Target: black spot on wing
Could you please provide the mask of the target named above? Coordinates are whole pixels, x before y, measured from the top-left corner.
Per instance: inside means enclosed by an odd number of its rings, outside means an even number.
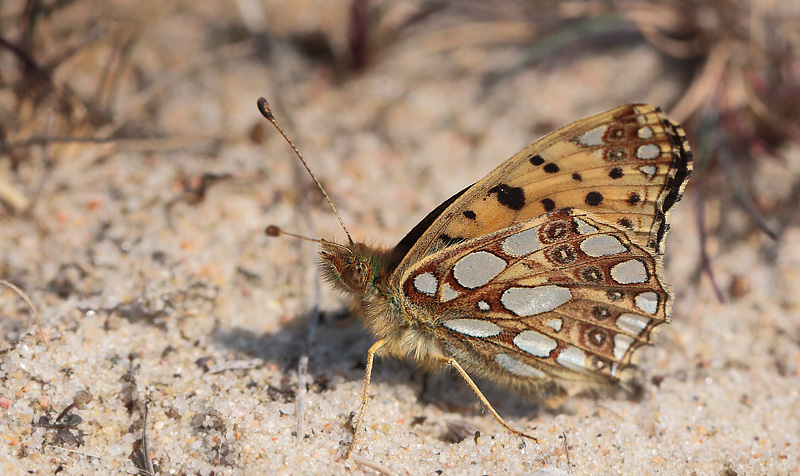
[[[638,193],[634,192],[631,192],[627,200],[630,205],[634,205],[641,201],[641,198]]]
[[[558,165],[554,163],[547,163],[543,168],[544,171],[548,173],[555,173],[559,172],[560,169]]]
[[[624,227],[631,230],[633,229],[633,226],[631,222],[628,218],[623,218],[619,220],[618,219],[618,224],[619,224]]]
[[[609,174],[608,174],[610,178],[615,179],[615,180],[620,178],[624,175],[623,171],[621,167],[615,167],[610,170]]]
[[[467,219],[474,220],[476,219],[476,215],[474,211],[468,210],[467,210],[463,212],[463,214]]]
[[[536,154],[529,159],[531,164],[535,166],[538,166],[544,163],[544,159],[538,154]]]
[[[506,184],[500,184],[489,190],[489,194],[496,194],[499,203],[515,211],[520,210],[525,206],[525,198],[523,189],[519,187],[511,187]]]
[[[596,191],[592,191],[587,194],[585,198],[585,204],[592,206],[597,206],[602,202],[604,198],[601,193]]]
[[[582,176],[578,173],[576,172],[572,174],[572,179],[579,182],[582,181]]]
[[[555,204],[553,200],[548,198],[546,198],[541,200],[541,203],[547,212],[551,211],[555,209]]]

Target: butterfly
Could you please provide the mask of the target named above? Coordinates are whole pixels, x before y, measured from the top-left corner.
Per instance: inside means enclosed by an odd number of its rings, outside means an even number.
[[[368,352],[360,412],[345,459],[352,453],[366,410],[374,357],[408,358],[428,369],[452,367],[469,385],[483,405],[503,427],[515,434],[536,440],[504,422],[471,378],[476,375],[532,396],[565,380],[599,384],[620,382],[633,367],[631,359],[638,348],[650,342],[653,329],[670,321],[673,294],[664,279],[662,258],[671,209],[681,199],[692,170],[692,154],[683,129],[652,105],[628,104],[576,121],[528,145],[477,182],[460,191],[434,209],[393,248],[377,248],[353,240],[333,208],[349,239],[344,244],[318,239],[321,274],[337,290],[351,298],[353,308],[377,339]],[[259,99],[259,109],[296,149],[277,124],[266,100]],[[268,234],[281,234],[276,226]]]

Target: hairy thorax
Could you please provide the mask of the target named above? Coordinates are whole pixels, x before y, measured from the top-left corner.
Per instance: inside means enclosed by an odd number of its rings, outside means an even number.
[[[323,240],[320,246],[320,267],[322,276],[330,283],[332,287],[350,298],[352,311],[363,318],[365,326],[370,329],[377,338],[386,340],[385,346],[381,350],[380,355],[401,358],[412,357],[424,367],[432,369],[440,367],[444,356],[432,325],[427,321],[417,319],[407,311],[397,286],[392,286],[390,280],[394,266],[389,250],[374,248],[362,243],[354,243],[343,245]]]

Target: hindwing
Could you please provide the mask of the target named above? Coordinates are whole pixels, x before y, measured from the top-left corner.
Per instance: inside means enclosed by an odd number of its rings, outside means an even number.
[[[428,322],[448,351],[470,371],[486,375],[505,375],[504,379],[518,387],[525,387],[537,380],[554,378],[605,381],[615,381],[631,362],[631,356],[637,348],[648,342],[655,326],[668,322],[672,296],[662,280],[660,258],[634,240],[624,229],[604,222],[597,214],[579,210],[562,209],[444,249],[421,260],[406,271],[401,280],[406,313]]]

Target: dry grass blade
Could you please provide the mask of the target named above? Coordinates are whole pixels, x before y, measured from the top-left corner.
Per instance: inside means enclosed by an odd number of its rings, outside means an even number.
[[[311,313],[307,330],[306,340],[303,351],[298,363],[298,388],[296,400],[296,433],[298,439],[304,439],[304,419],[305,399],[307,392],[307,387],[309,382],[308,369],[309,354],[312,348],[318,323],[320,318],[319,303],[321,299],[321,287],[318,279],[315,279],[314,306]]]
[[[718,87],[723,76],[730,57],[731,51],[728,45],[720,44],[711,51],[699,75],[695,78],[678,103],[669,114],[677,121],[682,123],[687,121],[688,118],[697,112],[708,99],[715,96],[715,89]]]
[[[529,43],[534,39],[537,32],[536,27],[528,22],[512,21],[486,22],[458,25],[453,27],[435,31],[422,40],[423,44],[422,50],[432,54],[456,48],[461,48],[483,46],[506,43]]]
[[[387,476],[397,476],[397,474],[384,466],[380,464],[357,455],[351,455],[350,459],[354,462],[359,465],[373,470],[382,475]]]
[[[45,447],[54,449],[72,454],[76,454],[90,458],[94,458],[100,460],[104,460],[101,456],[89,453],[61,447],[53,445],[45,445]]]
[[[750,196],[746,190],[741,178],[736,170],[732,153],[724,137],[717,137],[716,143],[717,145],[716,155],[723,170],[726,175],[728,180],[733,186],[739,200],[750,215],[756,222],[764,233],[774,240],[777,240],[777,234],[767,222],[764,216],[758,209]]]
[[[149,399],[146,399],[144,407],[142,426],[142,457],[145,467],[141,471],[151,476],[155,474],[155,473],[147,442],[147,420],[149,409]]]
[[[12,283],[5,280],[0,280],[0,284],[10,289],[20,296],[25,301],[32,313],[37,327],[37,337],[41,343],[45,343],[47,340],[41,325],[40,316],[30,297],[21,289]]]
[[[584,45],[589,49],[599,40],[610,36],[622,37],[638,31],[618,15],[608,14],[595,17],[576,19],[566,23],[553,32],[530,43],[527,51],[518,62],[503,70],[487,73],[483,86],[488,89],[495,87],[500,83],[526,69],[535,66],[548,59],[559,57],[574,48],[576,53],[582,53],[575,46]]]
[[[700,259],[702,270],[708,277],[717,300],[721,303],[725,303],[726,299],[716,279],[713,266],[712,261],[708,252],[708,237],[706,232],[705,209],[705,195],[701,184],[696,187],[701,190],[695,195],[696,211],[696,222],[700,243]]]
[[[3,180],[0,180],[0,202],[9,208],[12,213],[17,213],[28,208],[29,202],[28,198],[21,192],[11,184]]]

